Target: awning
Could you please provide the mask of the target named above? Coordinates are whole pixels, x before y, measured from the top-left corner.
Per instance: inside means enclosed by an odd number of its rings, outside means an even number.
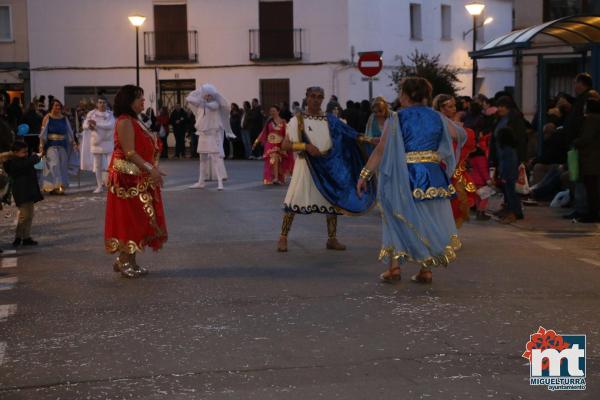
[[[481,49],[469,53],[470,58],[485,58],[489,56],[497,57],[497,54],[509,52],[506,56],[511,58],[513,50],[530,50],[566,46],[572,47],[574,52],[581,52],[596,44],[600,44],[600,15],[581,15],[566,17],[505,34],[486,43]],[[533,55],[528,52],[522,55]]]

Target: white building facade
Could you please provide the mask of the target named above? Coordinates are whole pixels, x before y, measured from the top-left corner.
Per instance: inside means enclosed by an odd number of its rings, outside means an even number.
[[[121,84],[135,83],[135,30],[126,17],[137,14],[147,18],[139,33],[140,84],[145,90],[148,105],[156,107],[159,99],[167,107],[181,101],[188,92],[206,82],[213,83],[233,103],[258,98],[265,104],[302,99],[306,87],[317,85],[324,87],[327,95],[336,94],[341,101],[365,99],[368,95],[367,86],[356,67],[357,55],[361,51],[382,50],[385,67],[374,84],[374,95],[382,95],[391,101],[397,96],[389,76],[393,66],[399,64],[395,56],[407,56],[415,50],[432,55],[441,54],[441,62],[460,68],[461,94],[471,93],[471,62],[467,52],[471,50],[472,32],[463,39],[463,33],[472,27],[472,18],[464,8],[465,0],[300,0],[288,1],[244,0],[28,0],[29,60],[31,71],[31,96],[51,94],[73,106],[81,97],[93,97],[101,91],[112,95]],[[514,85],[514,72],[511,60],[491,60],[480,63],[478,85],[480,92],[489,95]],[[512,0],[486,0],[485,15],[495,19],[483,28],[479,43],[512,29]]]

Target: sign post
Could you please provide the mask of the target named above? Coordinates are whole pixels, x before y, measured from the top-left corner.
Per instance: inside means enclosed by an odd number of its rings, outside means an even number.
[[[373,97],[373,77],[380,73],[383,68],[383,62],[381,57],[384,51],[371,51],[369,52],[359,52],[358,68],[361,73],[368,78],[369,86],[369,101],[372,101]]]

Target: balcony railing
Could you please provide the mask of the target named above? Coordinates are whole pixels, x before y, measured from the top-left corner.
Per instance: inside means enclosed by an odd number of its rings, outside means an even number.
[[[198,46],[197,31],[193,31],[170,31],[144,32],[144,58],[146,64],[150,64],[171,63],[175,64],[182,63],[198,63]]]
[[[302,29],[251,29],[249,32],[249,57],[251,61],[278,61],[295,60],[297,61],[302,59]]]

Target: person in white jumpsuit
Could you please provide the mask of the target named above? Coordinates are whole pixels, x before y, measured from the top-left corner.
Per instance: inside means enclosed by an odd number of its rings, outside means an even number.
[[[114,147],[114,137],[115,119],[112,112],[107,109],[107,100],[99,97],[96,104],[97,108],[88,113],[83,123],[83,133],[81,151],[81,169],[93,171],[95,173],[97,185],[93,193],[100,193],[103,191],[104,179],[104,175],[108,168]]]
[[[196,119],[196,135],[198,135],[198,142],[197,151],[199,154],[199,177],[197,182],[189,188],[204,188],[207,171],[212,170],[216,175],[218,183],[218,190],[223,190],[223,180],[226,175],[223,146],[224,134],[229,138],[235,137],[231,129],[229,119],[230,108],[229,104],[213,85],[209,84],[204,84],[198,89],[194,91],[187,96],[186,100],[190,108],[194,112]]]

